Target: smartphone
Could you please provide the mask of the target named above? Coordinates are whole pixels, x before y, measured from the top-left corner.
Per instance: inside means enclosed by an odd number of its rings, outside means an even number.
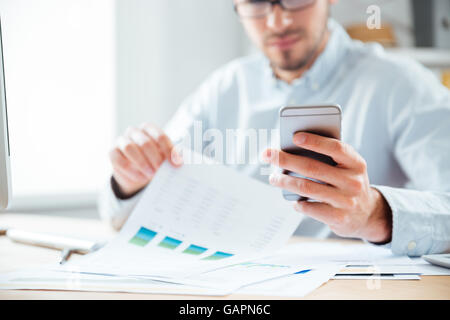
[[[334,104],[330,105],[317,105],[295,106],[282,107],[279,112],[280,130],[280,146],[281,150],[288,153],[307,157],[335,166],[336,162],[331,157],[305,149],[299,147],[293,143],[293,137],[296,132],[306,132],[341,140],[341,115],[342,113],[340,105]],[[314,201],[314,199],[310,199],[288,191],[283,189],[282,194],[285,199],[291,201]],[[298,174],[284,169],[282,173],[302,178],[305,178],[316,182],[323,183],[323,182],[307,177]]]

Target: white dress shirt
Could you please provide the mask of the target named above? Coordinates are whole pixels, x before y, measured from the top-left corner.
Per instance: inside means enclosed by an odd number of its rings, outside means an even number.
[[[395,254],[406,254],[412,256],[450,251],[450,91],[442,85],[433,73],[411,59],[387,54],[379,44],[366,44],[350,39],[341,26],[331,19],[328,26],[332,34],[324,51],[317,59],[312,67],[300,78],[289,84],[275,78],[267,58],[260,53],[232,61],[212,74],[181,106],[164,129],[173,141],[179,141],[188,132],[193,135],[194,121],[201,121],[203,131],[212,128],[220,130],[224,136],[227,129],[278,129],[278,112],[280,107],[290,105],[327,104],[339,104],[342,109],[342,140],[354,147],[367,162],[370,183],[382,193],[392,210],[393,221],[392,240],[388,245]],[[138,200],[140,194],[128,200],[117,200],[109,183],[100,197],[99,206],[101,216],[119,229]],[[310,218],[305,218],[295,233],[306,236],[327,237],[333,234],[327,226]],[[243,164],[230,166],[254,178],[268,182],[268,175],[261,175],[261,168],[266,164],[247,161]],[[240,153],[238,144],[230,153]],[[203,142],[202,148],[208,145]]]

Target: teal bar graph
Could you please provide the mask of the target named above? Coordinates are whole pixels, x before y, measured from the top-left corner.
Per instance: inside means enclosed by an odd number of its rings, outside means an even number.
[[[191,244],[191,245],[182,252],[185,253],[195,255],[199,255],[208,250],[206,248]]]
[[[174,249],[178,247],[182,242],[182,241],[167,236],[157,245],[168,249]]]
[[[149,242],[156,236],[157,232],[151,230],[143,227],[141,227],[134,237],[129,240],[130,243],[140,246],[144,246]]]
[[[204,258],[201,260],[217,260],[230,257],[234,255],[233,254],[219,251],[216,252],[210,256]]]

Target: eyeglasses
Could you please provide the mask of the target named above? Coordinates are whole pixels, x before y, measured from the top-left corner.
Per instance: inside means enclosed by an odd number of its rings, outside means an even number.
[[[277,0],[273,1],[269,0],[241,0],[234,4],[235,12],[242,18],[262,18],[266,16],[271,12],[274,5],[278,4],[285,10],[290,11],[294,11],[301,10],[315,3],[317,0]]]

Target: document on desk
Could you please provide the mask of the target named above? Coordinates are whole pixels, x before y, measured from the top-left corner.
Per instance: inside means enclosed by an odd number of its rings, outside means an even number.
[[[276,254],[272,259],[276,258],[285,263],[290,263],[303,261],[307,261],[311,264],[339,264],[342,266],[332,279],[372,279],[375,277],[382,279],[400,280],[405,279],[419,279],[420,271],[411,259],[407,256],[395,256],[390,249],[364,243],[356,244],[327,243],[313,242],[300,242],[302,243],[291,244],[282,248]]]
[[[28,268],[3,274],[0,274],[0,290],[64,290],[110,292],[153,293],[151,294],[177,294],[223,296],[233,292],[228,290],[191,286],[148,279],[80,273],[74,272],[64,272],[52,270],[54,266],[47,266],[38,268]]]
[[[293,297],[298,298],[303,297],[310,293],[325,283],[336,274],[339,269],[339,266],[335,264],[327,264],[311,269],[301,270],[293,274],[274,279],[269,280],[247,286],[241,288],[235,292],[236,294],[257,295],[279,297]]]
[[[118,236],[103,248],[80,259],[66,264],[65,270],[123,276],[137,276],[155,279],[183,282],[196,283],[196,276],[205,272],[233,265],[234,270],[240,269],[242,276],[240,285],[248,284],[249,281],[259,281],[298,271],[294,268],[268,268],[263,272],[255,273],[244,267],[239,268],[239,264],[270,253],[285,244],[301,221],[301,214],[292,209],[292,204],[282,198],[278,189],[248,177],[222,165],[212,164],[186,164],[179,168],[175,168],[164,162],[146,190]],[[222,285],[227,287],[227,279],[221,278]]]
[[[0,275],[0,290],[65,290],[111,292],[128,292],[141,293],[198,295],[221,296],[228,295],[232,293],[259,296],[302,297],[311,292],[326,282],[336,273],[338,266],[331,264],[309,269],[303,269],[293,274],[249,285],[236,290],[230,287],[226,289],[219,289],[173,283],[149,279],[105,275],[55,271],[51,267],[29,268]]]

